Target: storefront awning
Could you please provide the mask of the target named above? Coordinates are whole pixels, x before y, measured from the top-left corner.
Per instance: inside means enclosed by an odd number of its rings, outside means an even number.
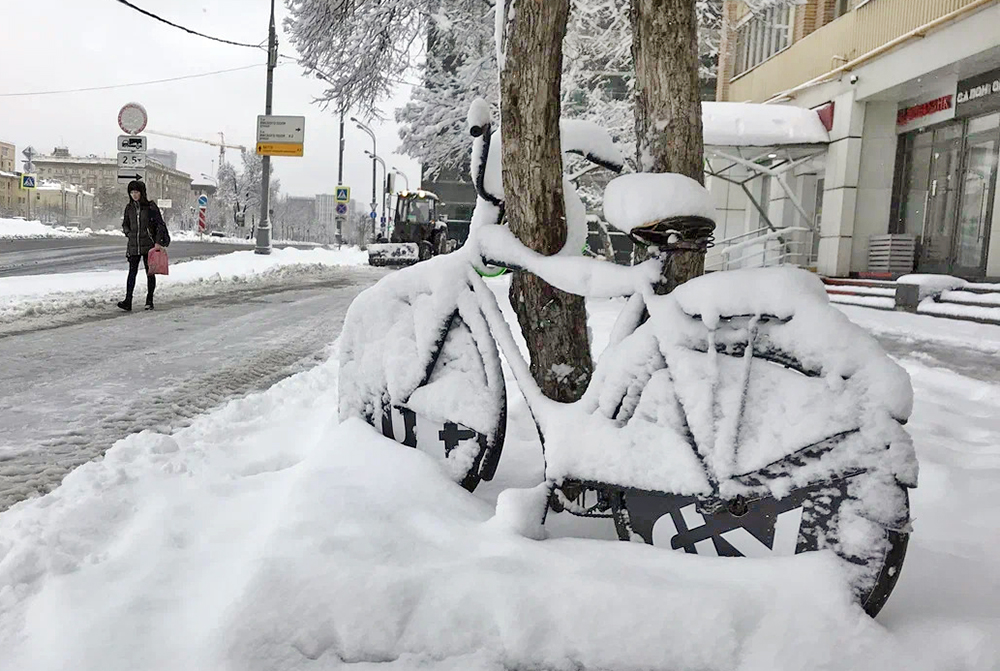
[[[705,146],[734,147],[764,147],[798,145],[824,145],[830,142],[829,134],[817,111],[788,105],[769,105],[752,103],[704,102],[702,106],[704,142]]]

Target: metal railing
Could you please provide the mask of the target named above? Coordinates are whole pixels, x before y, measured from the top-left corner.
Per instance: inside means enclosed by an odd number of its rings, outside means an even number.
[[[723,240],[717,241],[706,258],[705,267],[706,272],[785,265],[793,265],[805,268],[815,267],[814,241],[816,232],[811,229],[803,227],[791,227],[772,230],[766,227]]]

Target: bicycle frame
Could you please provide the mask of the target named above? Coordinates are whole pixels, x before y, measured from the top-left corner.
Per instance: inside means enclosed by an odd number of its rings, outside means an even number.
[[[489,124],[480,124],[473,155],[479,193],[469,238],[463,248],[395,273],[362,294],[348,312],[342,349],[341,417],[359,414],[387,436],[417,448],[420,412],[434,417],[431,452],[444,445],[444,463],[469,490],[495,472],[503,441],[507,398],[496,348],[504,357],[537,427],[545,461],[547,505],[537,511],[539,525],[550,508],[587,516],[612,516],[622,540],[636,539],[689,553],[767,556],[830,548],[846,561],[857,597],[872,615],[883,605],[898,576],[910,528],[906,489],[915,485],[916,466],[911,444],[902,426],[911,409],[905,404],[910,382],[873,340],[827,303],[819,281],[804,271],[788,268],[718,273],[693,280],[666,296],[655,295],[665,256],[629,268],[582,256],[543,256],[523,246],[503,224],[503,202],[489,173]],[[533,273],[560,290],[589,298],[628,297],[582,399],[561,404],[543,395],[482,272],[498,266]],[[478,359],[485,373],[483,397],[501,408],[485,419],[437,400],[445,376],[470,372],[453,363]],[[666,254],[707,242],[705,222],[695,217],[643,231]],[[848,355],[828,352],[808,341],[813,330],[854,343]],[[463,431],[469,439],[465,453],[444,440]],[[840,528],[850,528],[860,541],[841,543]],[[472,358],[457,355],[463,341]],[[464,425],[453,413],[466,412]],[[383,310],[382,323],[372,315]]]

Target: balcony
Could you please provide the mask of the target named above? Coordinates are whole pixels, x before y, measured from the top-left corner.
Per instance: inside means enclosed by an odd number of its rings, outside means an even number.
[[[779,93],[824,74],[835,68],[934,20],[973,3],[978,0],[868,0],[843,16],[818,29],[754,68],[733,78],[729,84],[728,100],[762,102]]]

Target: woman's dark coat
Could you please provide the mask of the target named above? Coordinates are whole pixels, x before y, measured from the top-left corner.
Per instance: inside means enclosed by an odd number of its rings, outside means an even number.
[[[138,202],[130,200],[124,211],[123,222],[123,231],[128,238],[127,249],[127,256],[139,256],[147,254],[156,243],[164,245],[166,227],[161,214],[156,204],[150,201],[142,205]]]

